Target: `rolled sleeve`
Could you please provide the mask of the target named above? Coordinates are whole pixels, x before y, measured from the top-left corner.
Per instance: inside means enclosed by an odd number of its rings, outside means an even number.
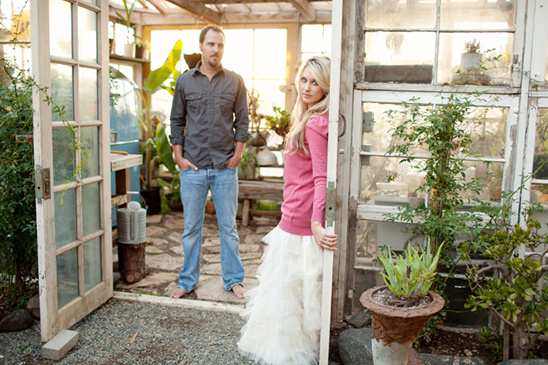
[[[184,145],[184,131],[186,124],[186,104],[184,94],[184,90],[182,84],[182,74],[177,79],[173,97],[171,113],[170,117],[171,123],[171,130],[170,141],[172,145]]]
[[[234,140],[238,142],[247,142],[249,139],[249,135],[248,131],[249,125],[249,115],[247,101],[247,94],[246,90],[245,85],[242,78],[238,75],[238,89],[236,98],[235,103],[234,111],[235,115],[234,125],[235,133]]]

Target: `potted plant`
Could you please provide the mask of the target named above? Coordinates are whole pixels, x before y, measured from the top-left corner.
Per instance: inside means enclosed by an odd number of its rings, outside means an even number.
[[[124,46],[124,56],[131,58],[135,57],[135,50],[136,44],[130,40],[130,30],[132,29],[131,16],[135,5],[138,0],[133,0],[130,5],[128,2],[132,0],[122,0],[125,10],[125,14],[120,13],[116,12],[117,15],[126,27],[127,33],[127,42]]]
[[[272,130],[281,137],[285,139],[285,137],[289,131],[290,126],[291,116],[289,112],[284,109],[277,107],[273,107],[274,115],[272,116],[264,116],[266,123],[266,127]]]
[[[135,36],[135,58],[140,59],[147,59],[150,53],[150,43],[142,38],[143,37]]]
[[[210,214],[214,214],[215,212],[215,203],[214,203],[211,195],[208,195],[205,209],[206,213]]]
[[[403,365],[408,363],[408,355],[414,341],[429,317],[438,312],[444,307],[445,301],[439,294],[429,290],[435,277],[442,246],[440,245],[434,255],[431,251],[429,242],[424,249],[421,245],[417,248],[409,245],[402,255],[396,255],[395,262],[390,251],[384,253],[379,259],[386,272],[382,274],[386,286],[374,287],[367,290],[360,296],[360,301],[364,307],[371,311],[372,315],[371,332],[373,361],[375,365]]]
[[[465,51],[461,55],[461,72],[479,71],[483,57],[483,55],[480,51],[481,43],[475,39],[473,41],[469,41],[465,42]]]

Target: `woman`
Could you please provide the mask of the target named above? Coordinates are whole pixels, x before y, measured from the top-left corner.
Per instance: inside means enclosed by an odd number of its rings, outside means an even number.
[[[298,98],[292,114],[291,126],[286,145],[287,150],[284,171],[284,201],[282,205],[282,218],[278,226],[262,239],[269,245],[265,251],[262,264],[257,271],[259,286],[246,294],[250,299],[246,309],[241,315],[248,321],[242,329],[242,336],[238,344],[240,353],[256,361],[267,364],[311,364],[318,363],[321,313],[321,294],[324,250],[335,250],[337,236],[324,230],[327,163],[330,60],[325,57],[312,57],[299,68],[296,79]]]

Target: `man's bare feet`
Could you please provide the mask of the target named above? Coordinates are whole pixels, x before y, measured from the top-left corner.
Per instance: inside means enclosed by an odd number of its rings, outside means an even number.
[[[186,293],[185,289],[181,287],[176,287],[169,295],[170,297],[176,299],[180,298],[186,294]]]
[[[243,299],[246,291],[241,284],[235,284],[231,289],[235,295],[238,299]]]

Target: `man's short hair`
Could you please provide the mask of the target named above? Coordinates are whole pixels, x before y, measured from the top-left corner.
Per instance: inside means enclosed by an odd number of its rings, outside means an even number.
[[[204,42],[206,34],[210,31],[210,30],[221,33],[225,38],[225,35],[221,27],[212,24],[207,26],[201,31],[199,38],[199,43],[201,44]]]

